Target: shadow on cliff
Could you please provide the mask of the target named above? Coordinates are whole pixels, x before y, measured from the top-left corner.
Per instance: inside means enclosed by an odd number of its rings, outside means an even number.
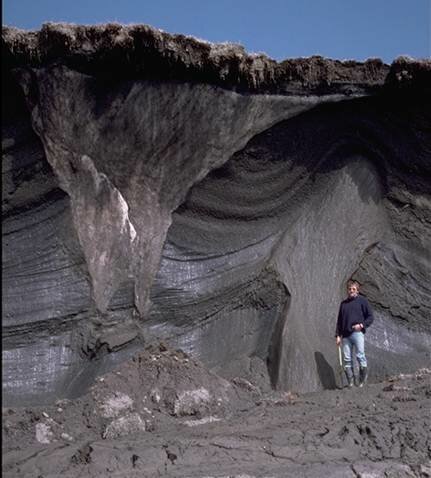
[[[325,390],[329,390],[336,389],[337,387],[334,370],[328,362],[320,351],[316,351],[314,354],[314,358],[316,363],[317,371],[322,386]]]
[[[272,388],[276,389],[279,378],[280,368],[281,354],[283,343],[283,331],[285,327],[291,300],[291,295],[285,284],[281,281],[278,282],[283,288],[285,294],[286,300],[284,307],[275,324],[272,334],[268,349],[267,360],[267,368]]]

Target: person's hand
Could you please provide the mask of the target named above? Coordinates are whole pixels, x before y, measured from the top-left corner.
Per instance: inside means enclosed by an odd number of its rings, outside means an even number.
[[[338,347],[341,343],[341,338],[342,337],[338,336],[336,338],[336,344]]]
[[[361,323],[359,324],[355,324],[353,327],[354,331],[361,331],[363,328],[363,324]]]

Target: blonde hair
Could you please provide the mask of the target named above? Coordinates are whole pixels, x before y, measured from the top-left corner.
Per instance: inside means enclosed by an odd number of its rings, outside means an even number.
[[[360,285],[356,280],[354,280],[350,279],[350,280],[347,281],[347,287],[356,286],[356,287],[359,291]]]

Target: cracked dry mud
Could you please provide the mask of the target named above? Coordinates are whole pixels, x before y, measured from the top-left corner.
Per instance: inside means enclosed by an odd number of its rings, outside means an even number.
[[[3,408],[3,477],[147,477],[160,476],[183,477],[276,477],[293,476],[316,477],[431,477],[431,438],[430,434],[431,370],[422,369],[413,374],[399,375],[378,383],[371,383],[363,388],[329,390],[305,394],[271,391],[262,385],[240,378],[230,381],[223,379],[180,351],[174,351],[162,346],[149,348],[115,370],[99,378],[87,395],[75,400],[60,400],[52,407]]]

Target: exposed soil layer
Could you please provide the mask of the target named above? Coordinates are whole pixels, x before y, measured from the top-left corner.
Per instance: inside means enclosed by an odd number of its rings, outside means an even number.
[[[38,477],[146,477],[161,476],[184,477],[279,477],[292,476],[315,477],[329,476],[348,477],[430,477],[431,438],[430,434],[431,370],[423,369],[413,374],[395,376],[379,383],[368,384],[364,387],[303,394],[265,391],[257,384],[239,377],[229,382],[212,373],[182,352],[169,350],[162,344],[157,348],[149,348],[115,370],[99,378],[88,394],[76,400],[61,400],[51,407],[3,408],[3,476]]]
[[[247,53],[242,45],[232,43],[214,44],[185,35],[167,33],[147,25],[124,25],[113,23],[102,25],[79,25],[56,23],[45,23],[39,31],[28,32],[11,27],[3,27],[3,58],[9,68],[25,66],[40,67],[59,62],[73,69],[92,75],[103,75],[115,80],[120,78],[189,81],[214,84],[226,88],[256,93],[287,94],[315,94],[373,92],[385,85],[397,89],[417,85],[422,89],[427,87],[427,78],[430,73],[430,63],[401,57],[389,67],[376,57],[363,62],[352,60],[343,61],[327,59],[317,55],[309,58],[287,59],[279,63],[262,53]]]

